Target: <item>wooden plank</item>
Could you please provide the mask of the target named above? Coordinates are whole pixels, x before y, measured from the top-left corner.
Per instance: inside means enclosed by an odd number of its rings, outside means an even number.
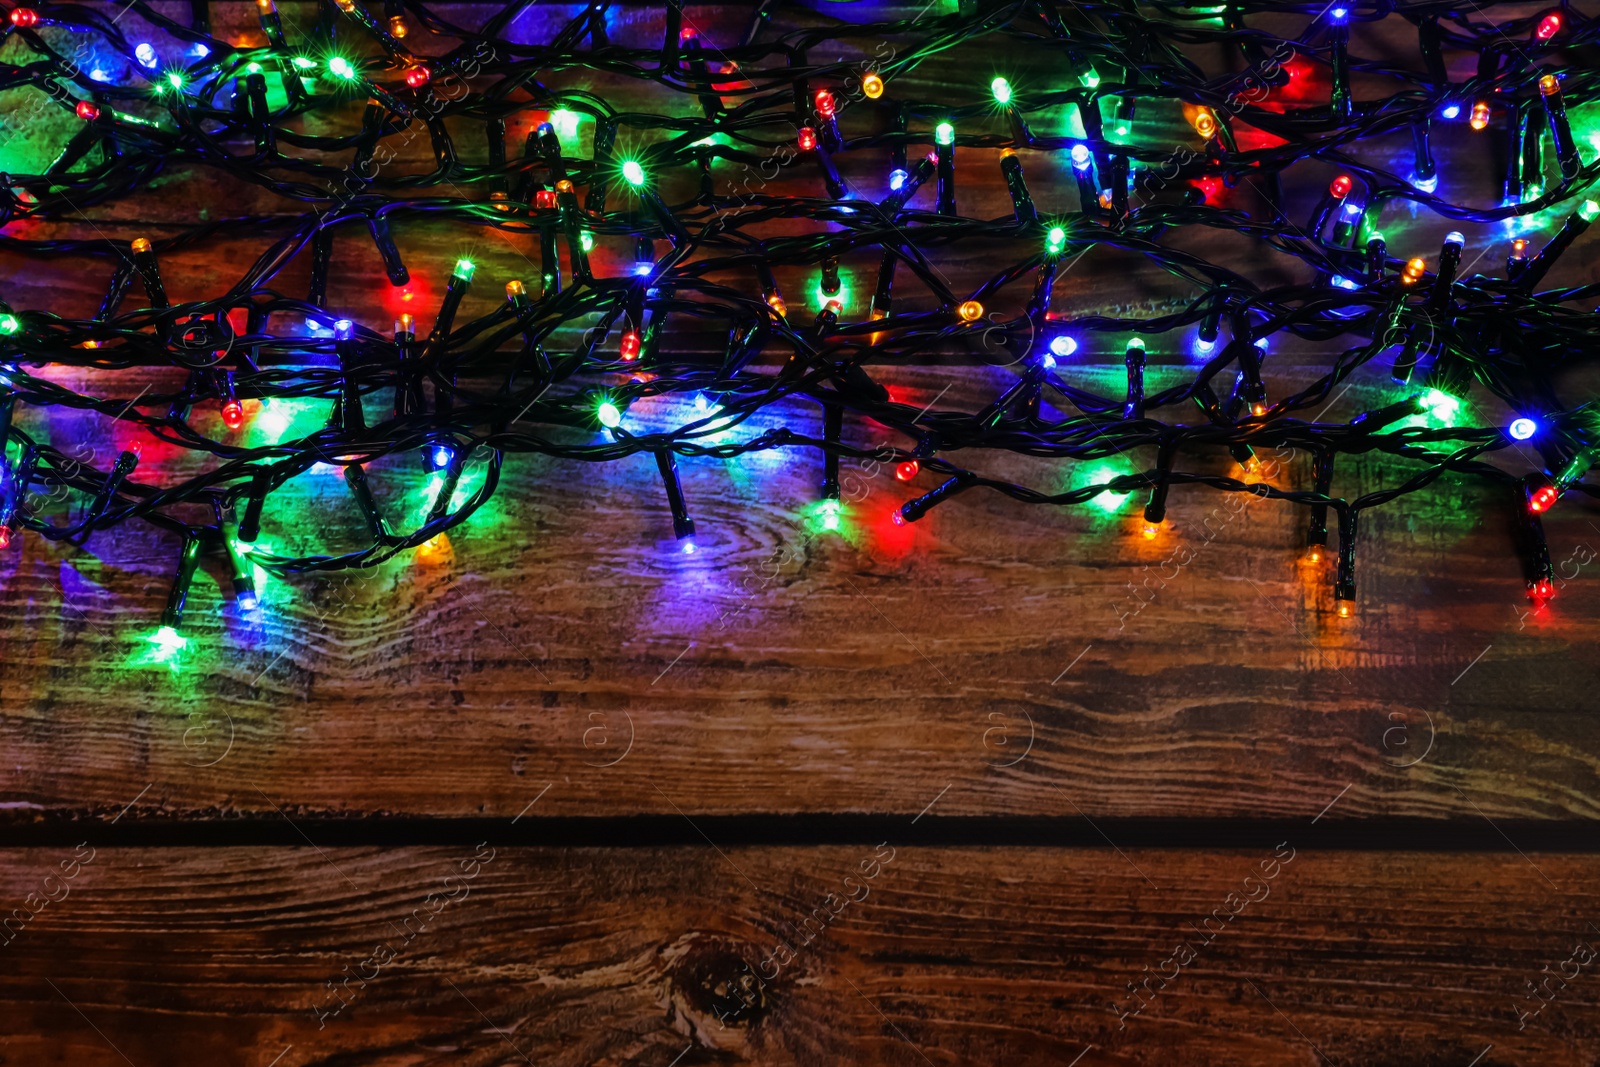
[[[1600,985],[1593,981],[1596,856],[1319,853],[1310,819],[1287,842],[1223,852],[858,847],[806,849],[541,850],[488,845],[396,850],[82,850],[7,851],[0,863],[0,898],[9,910],[32,894],[55,894],[1,949],[2,1053],[10,1062],[148,1066],[205,1059],[263,1067],[456,1064],[760,1064],[764,1065],[1022,1063],[1097,1065],[1527,1064],[1586,1067],[1600,1051]],[[1528,983],[1546,982],[1543,1007],[1528,998]]]

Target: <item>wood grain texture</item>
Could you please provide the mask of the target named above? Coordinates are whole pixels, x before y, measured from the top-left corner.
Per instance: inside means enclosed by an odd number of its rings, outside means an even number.
[[[587,1065],[748,1064],[806,1067],[840,1064],[1310,1065],[1324,1063],[1395,1067],[1588,1066],[1600,1052],[1600,984],[1575,944],[1596,945],[1596,857],[1408,856],[1317,852],[1311,820],[1286,843],[1218,853],[895,848],[591,850],[437,848],[404,850],[100,850],[1,951],[0,1055],[9,1064],[160,1067],[206,1061],[264,1067]],[[21,903],[72,850],[4,853],[0,901]],[[1195,957],[1164,985],[1153,980],[1140,1013],[1126,985],[1159,970],[1172,975],[1174,948],[1187,942]],[[1536,1014],[1524,983],[1548,978],[1548,1001]]]

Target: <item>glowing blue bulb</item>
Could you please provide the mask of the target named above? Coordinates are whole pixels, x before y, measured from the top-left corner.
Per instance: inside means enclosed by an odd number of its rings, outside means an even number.
[[[1430,194],[1437,190],[1438,184],[1438,178],[1436,176],[1424,179],[1413,177],[1412,183],[1417,189]]]
[[[1521,441],[1530,439],[1537,431],[1539,425],[1534,419],[1524,417],[1513,420],[1508,428],[1508,433],[1513,439]]]
[[[92,80],[103,83],[110,81],[110,76],[104,69],[96,68],[89,72],[89,76]]]
[[[241,594],[236,601],[241,610],[248,611],[253,611],[257,609],[259,605],[259,601],[257,597],[251,594]]]
[[[710,407],[710,403],[705,394],[701,393],[696,395],[694,402],[695,411],[704,412],[708,411]]]
[[[1343,23],[1347,18],[1349,13],[1347,8],[1343,7],[1336,7],[1330,10],[1331,19],[1337,23]]]
[[[1216,343],[1214,340],[1209,340],[1198,336],[1193,346],[1197,354],[1208,354],[1214,350]]]
[[[1080,170],[1085,170],[1091,165],[1091,154],[1086,145],[1080,143],[1073,146],[1070,152],[1070,156],[1073,166]]]
[[[431,460],[433,465],[436,469],[441,469],[447,467],[450,463],[452,458],[452,454],[449,448],[442,446],[436,446],[432,454]]]
[[[697,550],[694,540],[686,540],[683,544],[681,550],[684,555],[693,555]]]
[[[152,46],[147,43],[139,43],[135,49],[135,57],[141,65],[147,68],[153,68],[157,65],[158,59]]]
[[[1353,290],[1358,288],[1358,283],[1343,276],[1336,275],[1331,278],[1332,284],[1337,287],[1348,290]]]
[[[554,126],[549,122],[543,122],[538,125],[537,132],[540,136],[546,136],[554,133]]]
[[[209,47],[203,44],[197,43],[190,49],[189,55],[196,58],[206,58],[210,53]]]
[[[1059,335],[1050,341],[1049,346],[1051,353],[1056,356],[1065,358],[1074,354],[1078,350],[1078,345],[1074,338],[1066,335]]]
[[[1459,116],[1461,109],[1459,105],[1452,104],[1445,107],[1441,112],[1441,116],[1447,120],[1453,120]]]
[[[1263,351],[1267,350],[1268,346],[1268,339],[1265,337],[1255,339],[1254,346]]]
[[[1041,359],[1041,365],[1046,369],[1054,369],[1057,365],[1055,357],[1049,354],[1045,354]]]
[[[1362,214],[1364,207],[1359,203],[1347,200],[1344,205],[1343,209],[1343,213],[1351,219],[1357,218]]]
[[[353,330],[353,322],[349,319],[338,319],[333,325],[334,335],[337,340],[348,340],[352,336]]]
[[[640,276],[646,276],[650,274],[654,265],[652,262],[635,262],[633,269],[633,274]]]
[[[906,170],[900,169],[896,169],[891,172],[889,179],[889,186],[892,191],[898,191],[902,189],[909,176]]]
[[[1452,244],[1460,246],[1464,244],[1464,235],[1457,231],[1452,231],[1445,236],[1444,240],[1445,244]]]

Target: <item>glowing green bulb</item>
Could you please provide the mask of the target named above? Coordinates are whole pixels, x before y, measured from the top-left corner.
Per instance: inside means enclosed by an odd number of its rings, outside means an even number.
[[[1523,200],[1524,203],[1534,201],[1540,199],[1544,192],[1542,184],[1538,183],[1531,183],[1525,188],[1526,195]]]
[[[1460,408],[1460,401],[1455,397],[1436,388],[1430,388],[1422,397],[1420,402],[1428,411],[1431,416],[1449,426]]]
[[[1080,83],[1083,87],[1092,89],[1097,87],[1100,83],[1101,79],[1096,70],[1091,65],[1079,78]]]
[[[454,271],[454,276],[464,281],[471,281],[475,270],[475,265],[470,259],[462,258],[457,261]]]
[[[181,73],[174,71],[169,71],[167,75],[167,79],[170,85],[175,89],[181,91],[184,86],[184,79]]]
[[[1129,133],[1129,126],[1125,123],[1115,126],[1115,132],[1118,137],[1125,136]]]
[[[560,138],[571,139],[577,135],[581,117],[578,113],[565,109],[558,109],[549,113],[549,120]]]
[[[245,69],[248,74],[261,73],[263,69],[261,64],[258,62],[250,62]]]
[[[0,335],[12,335],[18,332],[20,328],[20,324],[16,317],[10,314],[0,314]]]
[[[153,658],[159,662],[165,662],[187,647],[188,641],[171,626],[164,625],[145,640],[156,647],[152,651]]]
[[[301,56],[294,56],[291,61],[295,67],[304,70],[313,69],[316,65],[315,61],[307,57]]]
[[[616,404],[608,399],[598,405],[597,418],[601,425],[608,428],[616,428],[622,420],[622,412]]]
[[[1591,198],[1583,202],[1579,207],[1577,213],[1586,222],[1592,222],[1598,217],[1600,217],[1600,204]]]
[[[937,144],[947,146],[953,144],[954,138],[954,129],[952,124],[948,122],[942,122],[937,125],[935,132],[935,139]]]
[[[356,75],[356,71],[349,61],[343,57],[336,56],[328,61],[328,69],[333,75],[346,80],[353,79]]]
[[[623,163],[622,170],[623,176],[632,186],[639,187],[645,183],[645,174],[643,168],[637,161],[628,160]]]
[[[1055,226],[1048,231],[1047,238],[1047,252],[1051,254],[1058,254],[1064,250],[1066,233],[1063,227]]]
[[[580,235],[580,244],[583,251],[586,252],[592,251],[594,247],[594,239],[592,234],[588,231],[583,231]]]
[[[827,530],[838,530],[840,525],[840,503],[836,500],[829,499],[822,502],[819,509],[823,528]]]
[[[1012,90],[1006,78],[996,77],[991,83],[991,88],[995,102],[1000,105],[1008,105],[1012,99]]]

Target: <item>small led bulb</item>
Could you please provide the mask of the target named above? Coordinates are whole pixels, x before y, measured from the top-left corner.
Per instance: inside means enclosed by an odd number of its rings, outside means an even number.
[[[1003,77],[995,77],[991,83],[991,92],[996,103],[1002,106],[1010,105],[1012,99],[1012,90],[1007,80]]]
[[[1329,195],[1336,199],[1342,200],[1349,194],[1353,187],[1353,181],[1349,175],[1340,174],[1329,184]]]
[[[221,413],[222,420],[229,430],[236,431],[240,429],[244,422],[244,414],[242,406],[237,400],[229,400],[222,406]]]
[[[1508,428],[1508,434],[1515,440],[1522,441],[1530,439],[1538,431],[1538,423],[1533,418],[1521,417],[1512,421]]]
[[[936,126],[935,133],[935,139],[937,144],[943,146],[953,145],[954,139],[954,128],[952,124],[948,122],[941,122]]]
[[[642,186],[645,181],[645,174],[643,168],[637,161],[628,160],[623,163],[622,170],[624,178],[632,185],[636,187]]]
[[[1479,101],[1474,104],[1469,120],[1469,124],[1473,130],[1481,131],[1487,127],[1491,116],[1491,108],[1487,101]]]
[[[1536,38],[1541,41],[1547,41],[1554,37],[1562,28],[1562,16],[1557,12],[1552,12],[1543,17],[1536,27],[1535,34]]]
[[[797,139],[797,144],[800,151],[807,152],[813,151],[817,146],[817,138],[815,130],[811,127],[807,126],[799,128]]]
[[[1074,338],[1066,335],[1058,335],[1049,342],[1049,349],[1052,354],[1061,358],[1071,357],[1077,350],[1079,345]]]
[[[871,99],[878,99],[884,94],[885,84],[881,76],[873,72],[869,72],[863,76],[861,85],[864,95]]]
[[[628,361],[636,360],[640,355],[642,344],[641,339],[638,333],[630,330],[623,334],[620,341],[619,351],[622,359]]]
[[[1073,166],[1080,171],[1088,170],[1092,162],[1092,157],[1089,149],[1084,143],[1074,144],[1070,151],[1070,158]]]
[[[982,318],[984,311],[984,306],[976,300],[967,300],[957,307],[957,314],[963,321],[972,322]]]
[[[824,118],[833,118],[836,112],[836,104],[832,93],[826,89],[820,89],[813,95],[817,113]]]
[[[901,481],[909,481],[916,477],[920,469],[920,465],[918,461],[914,460],[910,460],[898,464],[895,470],[895,477]]]

